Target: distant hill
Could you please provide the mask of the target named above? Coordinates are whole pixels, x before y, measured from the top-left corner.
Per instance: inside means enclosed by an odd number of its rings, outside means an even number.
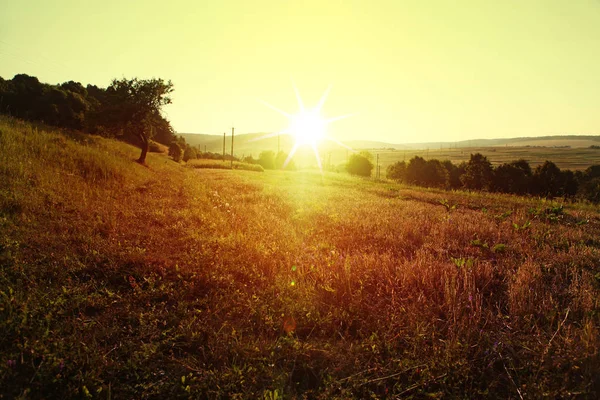
[[[573,135],[556,135],[552,136],[506,138],[494,139],[478,139],[453,142],[426,142],[401,144],[368,140],[352,140],[342,142],[353,149],[424,149],[484,147],[506,146],[511,147],[561,147],[586,148],[592,145],[600,145],[600,135],[583,135],[579,136]],[[235,135],[235,154],[252,154],[256,157],[261,151],[268,150],[276,151],[278,147],[278,136],[263,139],[259,139],[268,133],[247,133]],[[223,135],[217,135],[186,133],[180,133],[190,145],[198,146],[202,151],[206,145],[206,151],[221,153],[223,149]],[[293,139],[290,135],[282,134],[279,138],[279,148],[284,151],[289,151],[294,143]],[[338,144],[328,141],[324,141],[321,147],[325,149],[332,149],[339,148]],[[231,136],[229,132],[226,136],[226,152],[230,152]]]
[[[504,138],[494,139],[482,139],[466,140],[454,142],[433,142],[411,143],[406,144],[406,146],[417,149],[421,149],[428,148],[433,149],[442,147],[443,148],[493,147],[500,146],[525,147],[523,146],[538,147],[563,147],[586,148],[592,145],[596,145],[600,144],[600,135],[555,135],[551,136],[531,137]]]

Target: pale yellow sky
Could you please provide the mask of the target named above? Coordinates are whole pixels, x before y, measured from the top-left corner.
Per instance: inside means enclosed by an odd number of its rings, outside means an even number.
[[[0,75],[6,79],[24,72],[51,84],[71,80],[107,86],[112,78],[129,77],[170,79],[175,83],[174,102],[166,111],[176,131],[219,134],[235,126],[237,132],[270,132],[284,128],[288,120],[257,101],[258,97],[290,113],[298,110],[291,82],[293,78],[307,106],[315,103],[330,83],[334,86],[322,111],[326,117],[356,112],[353,117],[330,124],[329,134],[341,140],[370,139],[396,143],[560,134],[600,134],[600,0],[534,0],[324,1],[186,1],[182,0],[162,1],[0,0]]]

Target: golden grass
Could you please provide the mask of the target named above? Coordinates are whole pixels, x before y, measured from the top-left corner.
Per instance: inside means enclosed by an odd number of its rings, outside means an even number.
[[[436,191],[353,178],[335,173],[267,171],[261,174],[237,170],[187,169],[159,154],[148,154],[148,168],[135,163],[138,149],[103,138],[47,132],[12,119],[0,119],[0,331],[0,393],[8,398],[25,397],[176,398],[270,398],[501,397],[596,397],[600,392],[598,349],[600,345],[600,217],[596,206],[563,204],[496,194]]]

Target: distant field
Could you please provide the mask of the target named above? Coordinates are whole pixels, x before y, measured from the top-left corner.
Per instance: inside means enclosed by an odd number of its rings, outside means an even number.
[[[533,167],[549,160],[555,163],[562,169],[583,170],[592,165],[600,164],[600,150],[596,149],[582,148],[521,147],[514,147],[500,146],[498,147],[483,147],[450,149],[408,150],[381,150],[373,149],[369,150],[375,157],[379,153],[383,172],[388,165],[398,161],[406,161],[415,156],[419,156],[429,159],[450,160],[456,163],[469,160],[470,154],[479,152],[486,156],[495,165],[523,158],[529,162]],[[331,151],[332,164],[339,164],[346,161],[346,149]],[[329,153],[322,153],[322,157],[326,163]]]
[[[140,151],[124,143],[93,136],[62,134],[0,116],[0,398],[222,399],[513,398],[600,398],[600,212],[596,206],[493,194],[423,189],[328,172],[250,171],[183,167],[163,154],[149,154],[146,167],[134,162]],[[470,151],[450,153],[465,158]]]
[[[560,147],[569,146],[573,148],[587,148],[593,145],[597,146],[600,145],[600,141],[591,139],[578,139],[575,138],[571,139],[563,139],[527,140],[523,140],[512,142],[509,140],[501,146],[510,146],[518,147],[529,146],[533,146],[540,147],[538,146],[553,147]]]

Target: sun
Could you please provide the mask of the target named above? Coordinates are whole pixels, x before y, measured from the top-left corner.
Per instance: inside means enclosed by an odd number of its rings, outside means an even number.
[[[305,145],[316,146],[325,137],[327,121],[321,117],[317,110],[306,110],[294,115],[290,119],[290,125],[287,131],[294,136],[295,141],[300,145]]]
[[[299,93],[295,85],[293,85],[299,107],[299,111],[293,115],[282,110],[264,101],[259,99],[263,104],[288,118],[289,124],[286,129],[273,133],[268,134],[252,140],[253,141],[259,140],[285,133],[290,134],[294,137],[294,144],[288,156],[283,165],[283,169],[289,163],[300,146],[310,146],[313,150],[319,168],[322,173],[322,166],[320,157],[318,151],[318,144],[324,139],[332,141],[345,148],[352,149],[337,140],[327,136],[326,131],[327,125],[332,122],[349,117],[353,114],[344,115],[332,118],[324,118],[321,114],[321,110],[331,89],[331,84],[324,93],[316,106],[310,109],[306,109]]]

